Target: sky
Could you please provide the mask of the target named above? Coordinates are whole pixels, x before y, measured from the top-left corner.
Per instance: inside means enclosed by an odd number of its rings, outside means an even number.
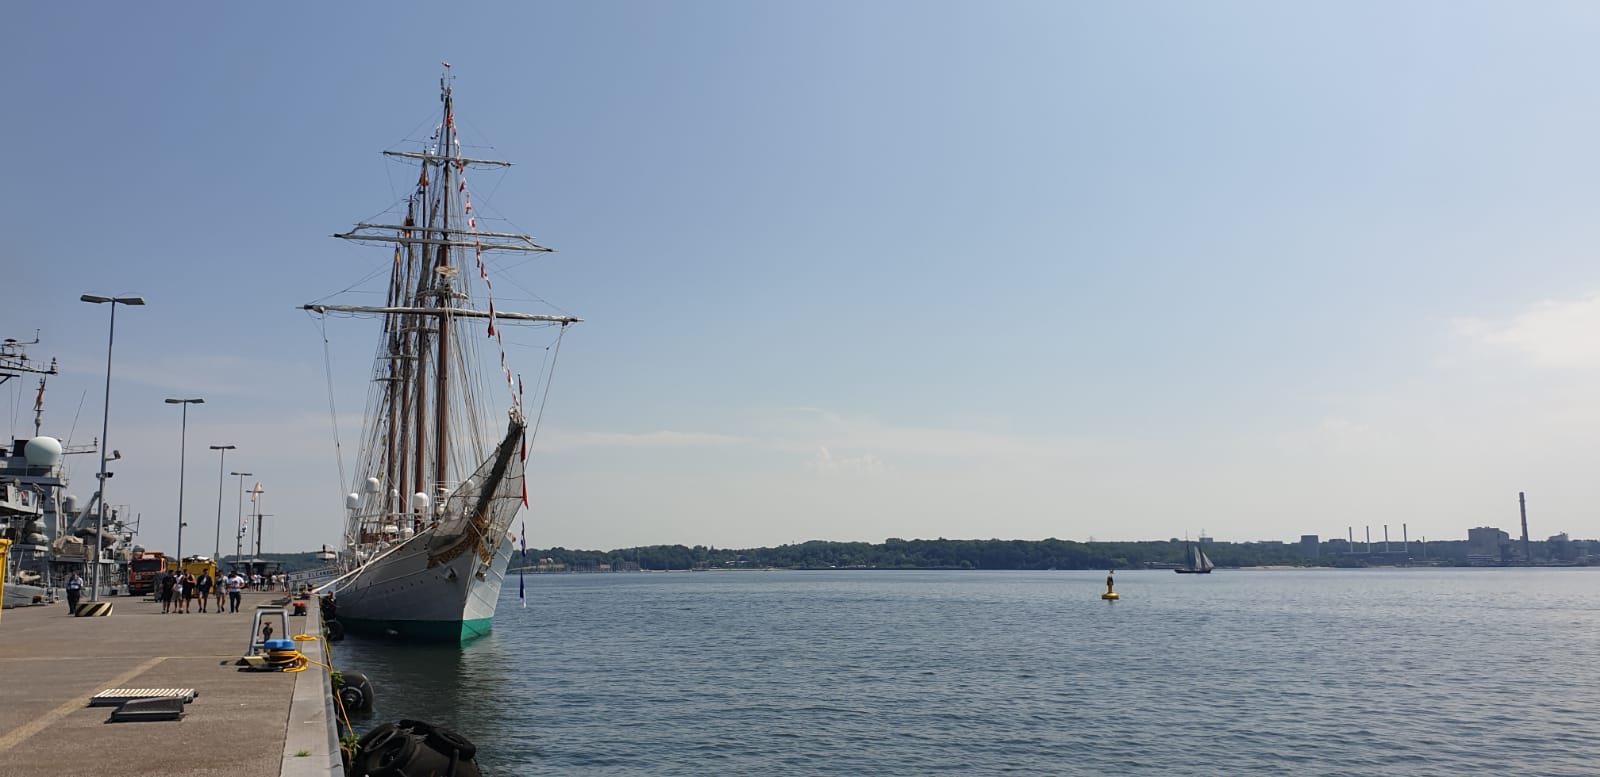
[[[362,304],[388,253],[329,237],[392,206],[414,177],[379,152],[417,149],[436,119],[441,62],[449,62],[467,150],[518,164],[473,180],[475,205],[559,252],[496,267],[506,299],[585,318],[566,337],[529,461],[528,545],[607,549],[659,543],[729,547],[907,538],[1296,540],[1303,534],[1456,539],[1485,524],[1518,534],[1517,492],[1527,492],[1531,536],[1600,537],[1600,141],[1600,5],[1557,2],[650,2],[333,4],[17,4],[7,10],[5,146],[15,149],[0,180],[1,337],[40,341],[29,355],[60,363],[45,396],[44,433],[87,446],[101,434],[110,307],[79,302],[80,294],[142,294],[148,306],[117,309],[109,407],[110,502],[140,520],[140,545],[174,546],[182,490],[186,549],[231,539],[242,487],[263,484],[264,551],[291,552],[337,543],[365,394],[374,322],[314,319],[297,307],[317,299]],[[35,380],[0,385],[9,433],[31,437]],[[538,372],[546,332],[507,341],[517,371]],[[88,499],[99,460],[69,455],[72,494]],[[195,398],[186,420],[165,398]]]

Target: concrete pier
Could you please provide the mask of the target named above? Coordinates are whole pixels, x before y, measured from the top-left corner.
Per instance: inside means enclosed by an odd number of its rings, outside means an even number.
[[[5,610],[0,616],[0,777],[123,777],[146,774],[168,777],[324,777],[342,775],[328,673],[315,663],[304,672],[240,672],[233,662],[249,648],[254,610],[288,594],[246,592],[239,613],[162,614],[159,602],[128,597],[107,597],[115,612],[105,617],[72,617],[65,603]],[[193,688],[198,692],[180,720],[111,723],[112,707],[89,707],[91,695],[113,688]],[[290,616],[290,632],[320,634],[320,619],[314,601],[306,616]],[[314,662],[326,663],[321,640],[298,642],[297,647]]]

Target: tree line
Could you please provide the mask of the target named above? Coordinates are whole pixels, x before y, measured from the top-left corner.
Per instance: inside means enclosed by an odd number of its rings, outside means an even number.
[[[1182,540],[1123,542],[1082,542],[1052,538],[1043,540],[888,539],[881,543],[817,541],[758,548],[731,549],[700,545],[654,545],[601,551],[562,548],[528,549],[525,554],[514,554],[510,566],[534,571],[669,570],[764,568],[805,569],[931,569],[1024,570],[1145,569],[1171,567],[1183,563],[1187,543]],[[1202,545],[1207,556],[1219,567],[1275,566],[1350,567],[1412,563],[1468,565],[1468,543],[1462,540],[1392,543],[1387,553],[1375,542],[1373,553],[1357,542],[1355,554],[1343,539],[1319,543],[1314,553],[1298,544],[1274,542],[1210,542]],[[262,554],[265,560],[282,564],[282,570],[290,572],[328,566],[309,553]],[[1534,541],[1536,561],[1584,560]],[[1508,545],[1499,561],[1510,564],[1517,556]]]

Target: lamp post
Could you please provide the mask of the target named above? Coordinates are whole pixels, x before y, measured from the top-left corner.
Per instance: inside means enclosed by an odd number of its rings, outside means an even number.
[[[244,491],[242,483],[244,477],[250,476],[254,473],[244,472],[230,472],[230,474],[239,477],[239,491],[238,514],[236,526],[236,553],[234,563],[236,566],[242,559],[242,541],[244,534],[242,519],[242,495]]]
[[[93,304],[110,303],[111,307],[108,347],[106,383],[102,433],[100,438],[99,501],[96,528],[95,554],[93,563],[91,600],[98,600],[100,592],[100,573],[106,505],[105,495],[108,476],[106,471],[107,457],[107,443],[112,350],[114,342],[114,332],[115,312],[117,304],[140,306],[146,305],[144,298],[137,296],[111,297],[83,294],[79,300]]]
[[[262,522],[263,516],[261,512],[260,499],[265,490],[261,488],[259,481],[252,490],[252,500],[256,515],[256,545],[254,557],[259,561],[261,556]]]
[[[220,563],[220,523],[222,507],[223,487],[223,475],[226,451],[236,449],[235,445],[211,445],[209,449],[219,451],[219,483],[215,546],[213,558],[214,562]]]
[[[183,529],[185,525],[183,518],[184,486],[187,407],[192,404],[205,403],[203,398],[180,399],[166,398],[164,403],[182,405],[182,423],[180,441],[180,479],[178,505],[177,557],[181,574],[183,568],[182,541]]]

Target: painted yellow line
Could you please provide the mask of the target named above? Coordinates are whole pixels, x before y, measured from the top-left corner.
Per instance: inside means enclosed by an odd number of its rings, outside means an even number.
[[[4,753],[72,712],[85,708],[87,704],[86,698],[67,701],[32,721],[0,737],[0,753]],[[121,687],[127,682],[149,670],[165,660],[165,656],[153,658],[134,668],[108,681],[104,687],[113,688]]]

